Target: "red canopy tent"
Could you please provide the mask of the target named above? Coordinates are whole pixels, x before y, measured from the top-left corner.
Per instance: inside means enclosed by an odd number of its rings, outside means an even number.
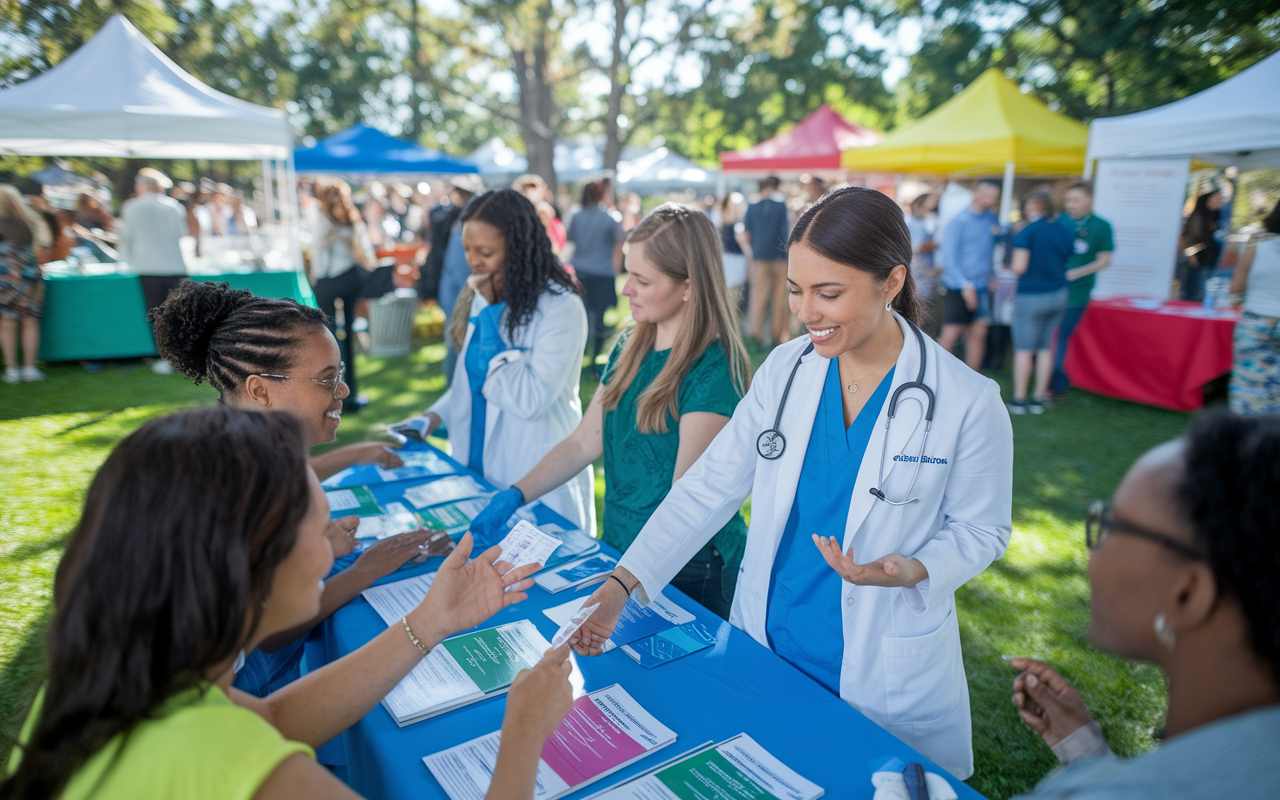
[[[836,172],[841,169],[840,158],[842,151],[849,148],[870,146],[880,142],[884,135],[846,120],[828,105],[824,104],[792,129],[744,150],[720,153],[719,158],[724,172],[774,173],[779,172]]]

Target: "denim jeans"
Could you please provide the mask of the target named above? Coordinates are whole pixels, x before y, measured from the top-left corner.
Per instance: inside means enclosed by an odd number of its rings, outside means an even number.
[[[710,542],[693,557],[672,581],[671,585],[688,595],[694,600],[723,619],[728,619],[737,579],[736,564],[728,575],[723,558]]]

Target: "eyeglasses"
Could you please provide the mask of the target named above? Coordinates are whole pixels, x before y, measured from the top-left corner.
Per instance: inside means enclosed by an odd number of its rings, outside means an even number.
[[[336,399],[338,388],[343,382],[345,374],[345,362],[341,362],[337,372],[334,376],[323,379],[273,374],[259,373],[258,376],[263,377],[286,380],[295,378],[312,382],[323,387],[331,392]]]
[[[1097,550],[1111,533],[1122,533],[1143,538],[1161,545],[1191,559],[1201,560],[1205,557],[1197,550],[1166,535],[1115,519],[1109,502],[1095,501],[1090,507],[1086,523],[1086,545],[1091,550]]]

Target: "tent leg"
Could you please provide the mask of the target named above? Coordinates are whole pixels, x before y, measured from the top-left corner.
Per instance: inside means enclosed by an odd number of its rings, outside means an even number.
[[[1015,165],[1015,160],[1008,160],[1005,165],[1000,206],[999,221],[1002,226],[1007,226],[1010,222],[1013,200]]]
[[[293,155],[291,151],[285,163],[282,206],[288,210],[287,231],[290,255],[297,270],[302,270],[304,266],[302,257],[300,236],[301,216],[297,193],[297,181]]]

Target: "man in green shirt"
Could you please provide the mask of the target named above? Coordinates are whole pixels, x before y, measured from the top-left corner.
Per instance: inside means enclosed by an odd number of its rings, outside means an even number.
[[[1058,332],[1053,374],[1049,389],[1055,393],[1065,392],[1069,385],[1068,377],[1063,368],[1068,342],[1073,332],[1083,315],[1096,280],[1096,273],[1109,266],[1114,245],[1111,224],[1092,214],[1093,195],[1091,183],[1082,181],[1072,184],[1067,190],[1065,200],[1065,213],[1059,219],[1059,224],[1065,225],[1074,235],[1073,253],[1068,261],[1066,275],[1069,281],[1068,307]]]

